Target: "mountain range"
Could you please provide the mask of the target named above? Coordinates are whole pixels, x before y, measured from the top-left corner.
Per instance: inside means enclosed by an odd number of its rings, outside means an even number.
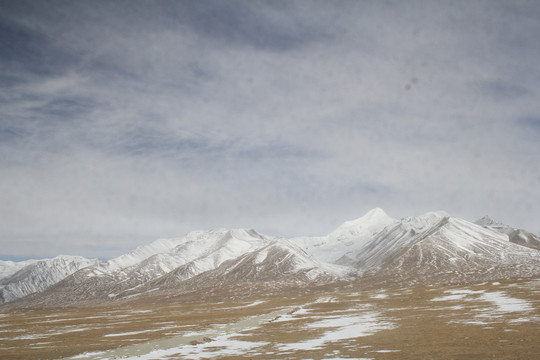
[[[451,216],[444,212],[433,212],[396,220],[377,207],[358,219],[346,222],[328,235],[319,237],[280,238],[263,235],[254,230],[237,229],[233,230],[223,229],[192,232],[181,238],[161,239],[139,247],[128,253],[108,261],[65,255],[50,259],[19,262],[0,261],[0,303],[14,302],[32,306],[49,306],[131,298],[164,292],[168,294],[213,289],[229,285],[260,284],[306,286],[342,282],[374,282],[380,285],[408,285],[484,281],[505,278],[527,278],[540,276],[540,239],[527,231],[513,228],[484,217],[474,223]]]

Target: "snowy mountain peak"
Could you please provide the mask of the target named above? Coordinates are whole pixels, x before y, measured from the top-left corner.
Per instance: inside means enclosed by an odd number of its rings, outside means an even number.
[[[18,262],[0,260],[0,283],[3,278],[4,278],[8,277],[14,274],[18,271],[27,266],[38,261],[39,260],[30,259],[32,260],[26,260]]]
[[[395,220],[389,216],[383,209],[379,208],[374,208],[366,213],[365,215],[354,221],[358,221],[360,220],[364,222],[373,222],[391,220]]]
[[[500,224],[497,222],[487,215],[484,216],[476,221],[474,222],[477,224],[483,226],[488,226],[494,224]]]
[[[507,225],[500,222],[494,220],[488,216],[487,215],[478,220],[474,223],[476,224],[489,229],[508,235],[509,235],[516,230],[515,229]]]
[[[385,211],[383,209],[379,208],[374,208],[366,213],[362,218],[372,218],[385,217],[389,217]]]
[[[183,238],[174,238],[172,239],[157,239],[149,244],[140,246],[128,253],[111,260],[106,263],[106,267],[113,269],[118,269],[134,265],[156,254],[168,251],[181,244]]]
[[[37,261],[20,268],[21,264],[0,261],[0,270],[12,274],[0,280],[0,303],[14,300],[41,291],[40,297],[29,297],[28,301],[39,301],[56,305],[60,302],[90,301],[89,296],[95,299],[116,299],[142,295],[147,292],[157,290],[171,292],[199,290],[226,284],[267,281],[274,282],[282,281],[294,283],[345,280],[354,277],[380,276],[385,281],[405,281],[413,283],[443,279],[447,282],[511,277],[536,276],[540,274],[540,238],[523,230],[515,230],[485,217],[475,224],[449,215],[443,211],[431,212],[398,220],[388,216],[381,208],[375,208],[357,220],[347,221],[327,236],[288,239],[265,236],[252,229],[220,229],[190,232],[182,238],[160,239],[107,262],[101,262],[74,256],[62,255],[52,259]]]
[[[526,231],[522,229],[518,229],[508,234],[510,242],[538,250],[540,250],[540,238],[533,234]]]
[[[67,255],[61,254],[51,259],[37,260],[40,261],[49,261],[57,263],[68,262],[83,262],[89,260],[81,256],[73,255]]]
[[[39,292],[55,284],[70,275],[81,269],[88,267],[97,265],[99,261],[95,259],[89,259],[79,256],[60,255],[52,259],[45,259],[33,262],[7,277],[0,280],[0,303],[10,301],[37,292]]]
[[[497,232],[502,234],[506,234],[510,242],[523,246],[538,250],[540,250],[540,238],[534,234],[522,229],[516,229],[512,227],[502,223],[492,220],[489,216],[485,216],[480,219],[474,223],[483,227]]]
[[[381,208],[374,208],[360,218],[348,221],[344,223],[330,234],[329,237],[338,238],[360,236],[369,234],[373,234],[381,230],[385,227],[397,221],[396,220],[387,215]]]
[[[413,229],[416,231],[422,231],[429,228],[433,227],[445,218],[450,218],[450,215],[444,211],[435,211],[433,212],[428,212],[424,214],[410,217],[408,217],[402,220],[402,223],[405,227]]]

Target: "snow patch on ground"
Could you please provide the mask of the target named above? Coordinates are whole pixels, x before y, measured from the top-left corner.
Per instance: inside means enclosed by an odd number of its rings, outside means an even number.
[[[391,329],[395,327],[393,323],[380,320],[380,313],[374,312],[369,312],[361,315],[328,319],[313,323],[307,326],[313,328],[336,328],[326,332],[321,336],[316,338],[294,343],[285,343],[278,348],[283,351],[294,350],[308,350],[319,349],[325,346],[326,343],[370,335],[382,330]]]
[[[237,334],[221,335],[209,342],[193,345],[188,345],[172,348],[155,350],[147,354],[134,356],[123,357],[123,359],[130,360],[155,360],[168,359],[180,356],[184,359],[192,359],[215,358],[223,356],[246,355],[246,354],[257,355],[261,354],[253,351],[255,349],[268,344],[267,342],[252,342],[232,339],[232,337],[240,336]],[[77,358],[83,358],[93,356],[89,354],[82,354]]]
[[[98,351],[96,352],[89,352],[78,355],[72,357],[72,359],[83,359],[91,357],[99,356],[100,355],[105,354],[105,351]]]
[[[297,320],[300,316],[308,314],[312,311],[311,310],[300,307],[286,314],[280,316],[272,321],[273,322],[285,322],[290,321]]]
[[[252,352],[257,348],[269,344],[268,342],[255,342],[230,339],[239,334],[232,334],[230,335],[226,335],[220,336],[213,340],[206,343],[195,345],[189,345],[176,349],[176,354],[183,356],[187,359],[196,359],[222,356],[243,355]]]
[[[512,298],[502,291],[497,291],[495,292],[487,292],[480,296],[482,300],[490,302],[497,307],[498,312],[508,313],[509,312],[527,312],[533,310],[533,307],[531,303],[527,301],[522,299]]]
[[[325,358],[322,360],[373,360],[373,358],[340,358],[334,357],[336,358]]]
[[[267,302],[263,300],[259,300],[247,305],[242,306],[245,307],[250,307],[258,305]]]
[[[113,337],[126,336],[139,334],[143,333],[147,333],[148,331],[149,330],[145,330],[141,331],[137,331],[129,332],[119,333],[107,334],[103,336],[105,337]]]
[[[242,305],[230,307],[224,308],[225,309],[238,309],[243,308],[256,306],[258,305],[267,302],[264,300],[260,300],[249,304]]]
[[[476,306],[471,309],[474,315],[472,318],[464,320],[455,320],[449,322],[456,323],[474,325],[488,325],[496,321],[504,321],[504,315],[507,314],[523,312],[527,313],[534,310],[534,305],[530,302],[526,300],[512,297],[508,295],[505,291],[493,291],[462,289],[452,289],[444,292],[450,295],[447,295],[433,298],[430,300],[435,302],[446,301],[480,302],[482,304],[488,303],[492,306],[479,305],[481,306]],[[449,308],[455,310],[463,310],[468,308],[462,304]],[[515,322],[519,322],[520,319],[506,320],[510,323]],[[526,318],[522,318],[526,321],[531,321]]]
[[[509,323],[515,324],[526,323],[528,322],[533,323],[539,323],[540,321],[540,317],[534,316],[532,317],[524,317],[510,320]]]
[[[448,295],[431,299],[431,301],[455,301],[462,300],[468,295],[464,294],[454,294],[452,295]]]

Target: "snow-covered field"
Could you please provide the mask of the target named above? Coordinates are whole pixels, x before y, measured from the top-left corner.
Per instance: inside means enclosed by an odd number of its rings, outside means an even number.
[[[490,357],[505,358],[533,358],[540,353],[540,281],[505,283],[498,282],[464,286],[399,289],[362,292],[354,289],[342,289],[328,293],[318,292],[310,295],[239,300],[234,302],[174,304],[165,305],[138,304],[112,309],[94,308],[39,311],[24,311],[0,314],[0,358],[87,359],[209,359],[222,358],[277,359],[284,358],[321,359],[370,359]]]

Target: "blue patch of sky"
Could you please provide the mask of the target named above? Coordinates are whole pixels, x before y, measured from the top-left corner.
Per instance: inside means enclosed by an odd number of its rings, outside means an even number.
[[[142,75],[135,70],[130,68],[121,62],[114,59],[107,58],[106,56],[96,56],[86,62],[84,67],[81,71],[92,75],[94,81],[98,83],[104,82],[107,83],[119,84],[120,81],[131,81],[129,80],[139,81]]]
[[[489,81],[481,82],[480,86],[482,93],[489,98],[498,101],[506,101],[515,100],[532,95],[532,91],[526,87],[513,83],[502,80],[493,80]]]
[[[4,254],[0,254],[0,260],[16,262],[19,262],[27,260],[31,259],[29,257],[29,256],[12,255]],[[34,258],[34,260],[39,260],[38,258]]]
[[[521,139],[525,139],[529,141],[530,145],[534,148],[540,149],[540,115],[538,116],[531,116],[519,118],[515,122],[518,126],[521,133]],[[536,151],[532,150],[536,153],[535,154],[530,154],[537,158],[540,154]],[[520,146],[525,146],[525,144],[521,144]]]
[[[534,116],[524,117],[517,120],[518,124],[525,127],[536,131],[540,131],[540,115],[536,116]]]
[[[285,23],[276,22],[270,19],[266,14],[268,10],[262,2],[242,1],[222,2],[216,1],[206,1],[204,2],[181,2],[173,5],[172,12],[179,22],[188,26],[198,34],[210,39],[214,39],[227,45],[246,46],[277,52],[293,50],[321,39],[328,38],[328,34],[323,33],[320,28],[315,28],[304,23],[294,21],[292,25],[294,29],[283,26],[289,19],[291,8],[282,9],[280,15]]]
[[[72,97],[74,98],[59,98],[52,100],[41,106],[32,108],[36,115],[48,117],[47,119],[55,118],[60,120],[71,121],[88,113],[95,109],[97,105],[94,101],[88,99]]]
[[[20,84],[24,82],[24,81],[25,80],[20,77],[7,73],[3,74],[0,73],[0,88],[5,90],[3,91],[8,91],[8,89]],[[2,98],[0,95],[0,100],[1,102]]]
[[[46,76],[58,74],[64,72],[67,67],[75,63],[76,57],[55,46],[48,40],[47,36],[20,24],[0,16],[0,58],[0,75],[13,77],[20,72],[27,74]],[[12,84],[16,79],[12,79]]]
[[[145,135],[143,136],[136,136],[131,138],[120,146],[120,150],[130,155],[139,156],[146,156],[150,157],[155,156],[164,156],[169,158],[173,158],[181,155],[190,154],[194,156],[203,154],[211,151],[211,146],[204,141],[192,139],[182,139],[154,138]]]
[[[384,144],[388,142],[427,147],[431,147],[444,142],[448,143],[454,142],[457,135],[465,122],[456,120],[452,121],[446,121],[442,118],[425,117],[416,109],[409,108],[400,104],[366,104],[350,111],[338,118],[333,120],[339,126],[346,126],[352,139],[360,137],[378,144]]]
[[[99,105],[96,101],[82,97],[59,97],[46,102],[41,105],[26,108],[22,111],[9,114],[5,114],[0,123],[0,132],[4,135],[0,135],[3,140],[16,140],[28,137],[34,142],[33,145],[45,144],[54,145],[54,140],[59,140],[56,136],[57,133],[70,133],[74,136],[80,133],[84,133],[91,137],[92,132],[85,133],[86,130],[91,130],[92,122],[88,120],[88,114],[96,109]],[[42,101],[39,97],[26,95],[21,97],[26,101],[33,100]],[[81,139],[76,139],[72,137],[64,140],[76,142]],[[38,135],[38,137],[30,137],[33,135]],[[65,144],[61,144],[63,149]]]
[[[363,195],[367,194],[376,195],[389,195],[396,192],[395,190],[389,186],[374,182],[358,182],[346,187],[345,192],[351,196],[358,195]]]
[[[9,142],[20,139],[26,136],[28,133],[25,129],[18,127],[6,126],[2,126],[4,125],[0,124],[0,141],[3,143]]]
[[[250,162],[257,162],[262,160],[271,158],[273,159],[277,158],[285,160],[288,159],[311,158],[319,158],[323,155],[317,151],[305,149],[301,147],[288,144],[276,143],[269,144],[253,146],[253,147],[246,149],[242,149],[234,153],[240,160],[244,160]]]
[[[116,141],[110,145],[109,149],[116,152],[131,156],[170,158],[186,157],[186,154],[196,156],[214,151],[213,147],[207,139],[199,138],[176,136],[171,135],[154,128],[144,127],[139,127],[128,130],[124,133],[115,135]],[[101,144],[96,145],[101,146]]]
[[[109,54],[91,58],[86,61],[83,68],[79,69],[80,72],[91,77],[95,85],[102,86],[124,87],[127,91],[153,95],[166,93],[169,91],[174,91],[181,90],[184,97],[190,95],[195,96],[202,83],[215,80],[215,76],[211,70],[204,66],[204,64],[195,62],[189,62],[185,65],[179,65],[174,73],[162,74],[157,73],[151,69],[141,72],[140,68],[135,66],[129,66],[129,60],[127,63]]]
[[[281,173],[283,180],[305,170],[305,166],[297,166],[303,162],[306,164],[313,163],[320,155],[315,152],[292,145],[288,145],[280,143],[271,143],[264,145],[241,145],[241,139],[230,139],[218,142],[214,140],[201,137],[193,138],[187,138],[175,137],[140,129],[122,139],[113,150],[129,156],[144,158],[155,158],[168,163],[172,166],[178,166],[185,170],[204,171],[207,175],[218,174],[222,180],[228,179],[237,183],[238,177],[246,176],[246,172],[250,174],[246,179],[261,176],[267,180],[261,182],[275,181],[275,174]]]
[[[25,60],[29,61],[35,58],[38,54],[36,50],[38,44],[44,40],[32,31],[11,21],[0,16],[0,43],[2,50],[0,53],[0,59],[4,62],[9,62],[18,63]]]

